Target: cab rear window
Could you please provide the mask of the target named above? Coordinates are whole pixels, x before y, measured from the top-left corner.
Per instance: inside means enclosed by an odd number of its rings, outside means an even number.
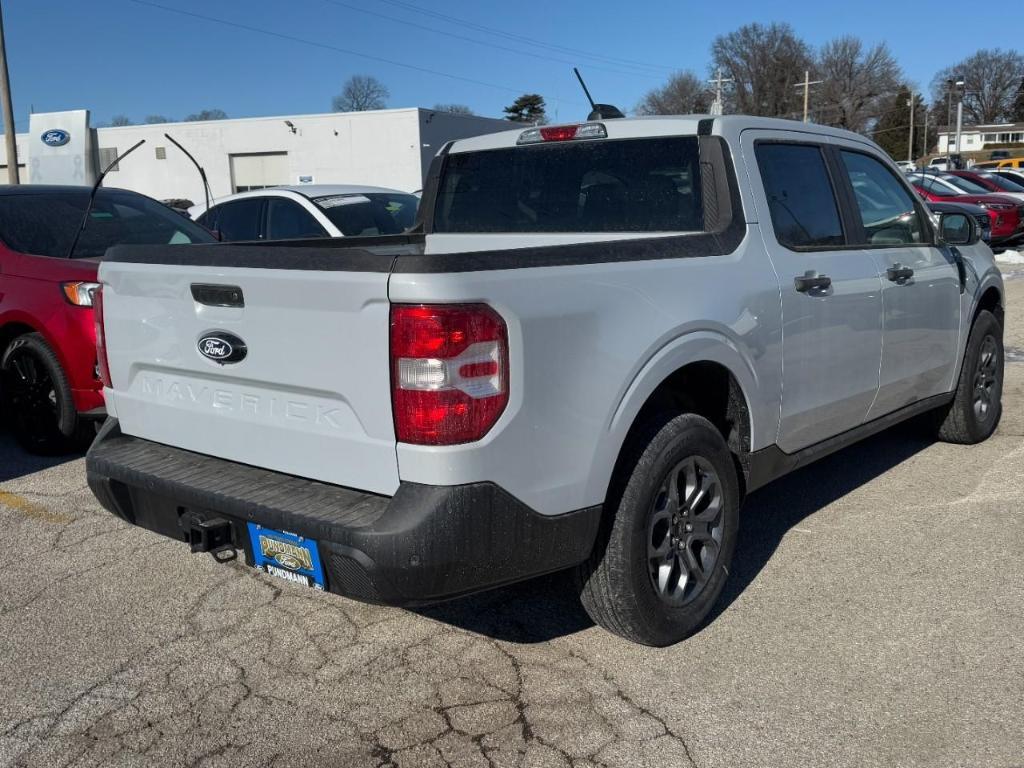
[[[703,230],[698,144],[696,137],[571,141],[449,155],[435,208],[434,231],[440,233],[491,233],[690,232]]]

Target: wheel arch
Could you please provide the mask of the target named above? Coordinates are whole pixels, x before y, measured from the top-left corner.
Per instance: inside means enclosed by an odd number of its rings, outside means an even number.
[[[16,338],[31,333],[42,332],[37,328],[21,319],[16,320],[10,320],[0,324],[0,360],[9,346]]]
[[[612,484],[623,460],[630,455],[633,443],[646,420],[659,412],[691,412],[705,417],[719,430],[734,456],[742,492],[749,467],[749,455],[770,430],[767,409],[758,397],[758,381],[754,368],[732,340],[716,332],[699,332],[680,339],[654,356],[636,376],[616,409],[609,428],[614,451],[610,458],[598,463],[605,473],[607,488],[605,498],[613,491]]]
[[[975,305],[971,321],[971,327],[981,311],[986,310],[990,311],[994,315],[1001,325],[1005,325],[1005,312],[1003,294],[1000,286],[990,283],[983,288],[981,295]]]

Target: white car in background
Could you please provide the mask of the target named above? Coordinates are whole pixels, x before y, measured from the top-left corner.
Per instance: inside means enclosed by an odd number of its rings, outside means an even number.
[[[918,169],[916,165],[913,161],[905,160],[899,160],[895,161],[897,166],[905,173],[909,173],[917,171]]]
[[[398,234],[411,227],[415,221],[419,198],[398,190],[360,185],[334,185],[320,184],[274,187],[240,193],[213,201],[207,211],[205,204],[194,205],[188,212],[192,218],[227,242],[238,241],[274,240]]]

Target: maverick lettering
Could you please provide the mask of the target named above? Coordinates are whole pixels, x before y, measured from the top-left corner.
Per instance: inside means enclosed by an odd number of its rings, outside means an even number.
[[[222,387],[212,387],[208,385],[144,375],[140,378],[142,396],[170,403],[180,403],[251,416],[262,419],[305,422],[334,429],[343,429],[343,416],[340,408],[277,395],[268,395],[236,391]]]

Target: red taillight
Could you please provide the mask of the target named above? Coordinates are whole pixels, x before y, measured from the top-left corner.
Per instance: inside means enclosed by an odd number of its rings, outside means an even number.
[[[474,441],[483,437],[498,419],[508,402],[508,347],[506,326],[502,318],[488,305],[393,305],[391,309],[391,330],[392,396],[397,440],[402,442],[430,445],[449,445]]]
[[[104,387],[112,388],[106,348],[104,316],[103,291],[101,284],[93,293],[93,306],[97,352],[97,366],[100,379]]]
[[[540,132],[541,136],[544,141],[565,141],[575,138],[579,129],[579,125],[566,125],[568,126],[541,127]]]
[[[607,131],[603,123],[585,123],[583,124],[554,126],[532,127],[522,132],[517,139],[517,145],[589,139],[600,139],[607,138]]]

